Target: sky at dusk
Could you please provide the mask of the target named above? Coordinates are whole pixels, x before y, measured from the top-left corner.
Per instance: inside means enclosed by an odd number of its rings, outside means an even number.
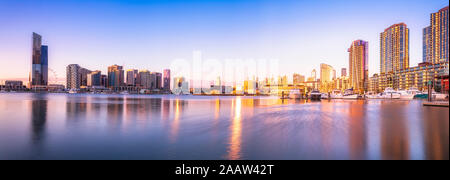
[[[429,25],[430,14],[448,5],[448,0],[288,0],[66,0],[0,0],[0,80],[23,78],[27,80],[31,65],[31,41],[32,31],[43,35],[43,43],[49,46],[49,68],[55,71],[58,78],[65,78],[65,67],[69,64],[78,64],[91,70],[101,70],[105,74],[108,66],[114,64],[124,65],[126,69],[134,68],[160,72],[165,68],[169,68],[172,61],[176,59],[192,59],[192,51],[202,51],[204,58],[223,60],[231,58],[240,59],[280,59],[280,71],[290,76],[294,73],[298,73],[309,76],[312,69],[319,69],[320,63],[327,63],[337,69],[340,76],[340,69],[348,67],[348,50],[352,41],[361,39],[369,42],[369,74],[379,73],[379,34],[394,23],[405,22],[410,29],[410,62],[413,66],[422,61],[422,29]],[[54,74],[50,73],[50,83]]]

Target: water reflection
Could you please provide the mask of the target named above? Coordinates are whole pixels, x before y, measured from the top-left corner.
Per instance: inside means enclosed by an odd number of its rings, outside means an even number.
[[[384,116],[381,120],[381,155],[383,159],[392,160],[406,160],[410,159],[410,149],[408,127],[407,121],[405,119],[404,113],[402,113],[403,108],[399,108],[399,106],[395,104],[387,102],[382,102],[380,110],[380,115]],[[386,115],[390,115],[387,118]]]
[[[32,118],[31,123],[32,141],[35,146],[40,146],[44,140],[46,135],[46,131],[47,113],[47,100],[36,99],[31,101],[31,112],[32,110],[31,117]]]
[[[12,117],[0,119],[1,128],[0,135],[0,158],[65,159],[71,158],[90,159],[99,157],[107,159],[234,159],[413,159],[449,159],[449,108],[422,107],[422,101],[356,101],[336,100],[316,102],[287,100],[283,101],[275,98],[253,97],[132,96],[71,95],[38,95],[34,94],[4,95],[0,94],[0,105],[8,108],[0,108],[1,117]],[[15,137],[13,141],[4,137]]]
[[[227,159],[234,160],[242,159],[241,158],[241,145],[242,125],[242,101],[240,97],[239,97],[232,101],[232,109],[234,109],[234,116],[232,120],[232,123],[230,127],[231,134],[230,138],[228,154]]]

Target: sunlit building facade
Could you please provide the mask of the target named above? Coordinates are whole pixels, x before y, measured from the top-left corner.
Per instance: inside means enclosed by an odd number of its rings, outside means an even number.
[[[387,88],[393,88],[397,90],[402,89],[408,89],[413,87],[423,91],[428,89],[428,83],[432,82],[433,86],[438,93],[441,89],[442,85],[441,77],[448,76],[449,68],[448,62],[442,62],[436,64],[426,63],[422,63],[418,66],[409,68],[392,73],[385,73],[377,74],[370,78],[370,86],[369,90],[377,93],[382,92]]]
[[[368,42],[362,40],[358,40],[353,42],[351,46],[348,50],[349,54],[349,77],[350,83],[355,92],[362,94],[368,90],[368,81],[369,77],[368,66],[368,56],[369,52],[368,46]]]
[[[108,67],[108,87],[119,87],[123,85],[124,83],[124,71],[122,66],[114,65]]]
[[[448,23],[449,19],[448,14],[449,6],[443,8],[437,12],[431,14],[430,21],[430,26],[423,29],[423,62],[426,62],[434,64],[439,63],[443,61],[448,61],[449,51],[449,38]]]
[[[383,73],[396,72],[404,69],[409,68],[409,30],[404,22],[403,23],[395,24],[386,29],[380,35],[380,72]]]

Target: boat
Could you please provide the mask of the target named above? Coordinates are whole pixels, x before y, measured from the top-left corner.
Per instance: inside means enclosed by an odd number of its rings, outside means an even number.
[[[343,99],[349,99],[354,100],[358,99],[358,94],[354,94],[353,91],[353,89],[349,89],[345,90],[345,92],[342,98]]]
[[[78,92],[78,90],[76,89],[70,89],[68,93],[71,94],[77,94]]]
[[[331,94],[330,93],[330,98],[333,99],[342,99],[343,97],[343,96],[340,90],[333,90]]]
[[[399,99],[401,98],[401,94],[396,91],[392,88],[386,88],[384,92],[382,93],[381,98],[386,99]]]
[[[119,94],[124,95],[129,95],[129,92],[127,91],[123,91]]]
[[[7,93],[7,91],[3,90],[1,90],[0,93]]]
[[[329,99],[329,95],[326,93],[322,93],[321,95],[321,99]]]
[[[300,94],[300,90],[291,90],[289,94],[289,98],[292,99],[301,99],[302,97],[301,92]]]
[[[397,91],[400,95],[400,99],[406,100],[410,100],[414,99],[415,94],[409,93],[410,92],[403,90],[399,90],[401,91]]]
[[[315,90],[313,90],[310,94],[310,99],[313,100],[320,100],[322,95],[319,91]]]

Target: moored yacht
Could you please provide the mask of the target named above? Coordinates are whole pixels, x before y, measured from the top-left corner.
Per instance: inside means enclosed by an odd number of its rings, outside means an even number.
[[[313,100],[320,100],[322,95],[319,91],[315,90],[313,90],[310,94],[310,99]]]
[[[343,97],[343,96],[340,90],[333,90],[331,94],[330,93],[330,98],[333,99],[342,99]]]
[[[302,97],[300,91],[301,90],[296,89],[298,90],[291,90],[289,94],[289,98],[292,99],[301,99]]]
[[[396,91],[392,88],[386,88],[384,92],[382,93],[381,97],[384,99],[399,99],[401,98],[401,94]]]
[[[358,94],[354,94],[353,91],[353,89],[347,89],[344,94],[342,98],[343,99],[350,99],[354,100],[358,99]]]

